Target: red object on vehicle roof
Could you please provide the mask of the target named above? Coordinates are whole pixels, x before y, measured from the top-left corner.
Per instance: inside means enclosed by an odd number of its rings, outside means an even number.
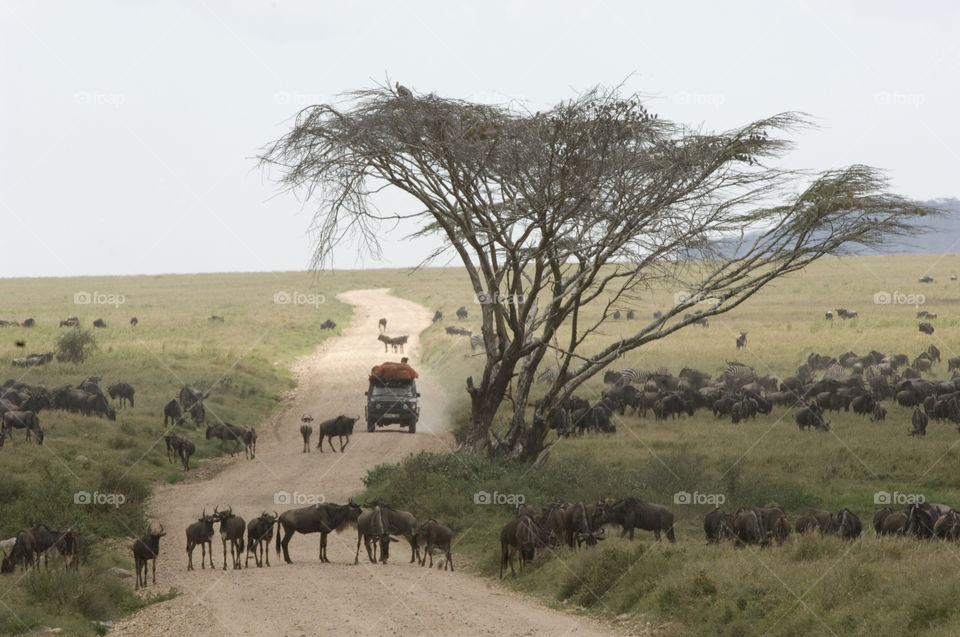
[[[410,380],[418,378],[418,374],[410,365],[403,363],[389,362],[385,362],[381,364],[373,367],[370,374],[371,378],[375,378],[381,381]]]

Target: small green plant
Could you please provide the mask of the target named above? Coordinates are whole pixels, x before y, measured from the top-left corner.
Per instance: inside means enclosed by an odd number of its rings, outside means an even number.
[[[98,349],[96,338],[90,331],[76,328],[63,333],[58,337],[56,342],[57,352],[56,356],[59,361],[66,362],[83,362],[90,353]]]

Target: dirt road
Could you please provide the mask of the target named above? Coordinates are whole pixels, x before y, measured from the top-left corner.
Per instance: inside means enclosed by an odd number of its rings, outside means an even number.
[[[274,503],[274,493],[285,492],[341,503],[362,491],[362,477],[376,464],[398,461],[412,452],[450,449],[453,439],[446,427],[446,400],[439,385],[417,365],[420,350],[418,334],[431,323],[431,314],[420,305],[388,295],[387,290],[356,290],[337,297],[355,307],[351,326],[297,364],[298,388],[284,411],[270,422],[260,424],[257,460],[228,460],[222,472],[205,471],[209,478],[158,487],[150,502],[151,512],[169,531],[162,541],[155,586],[148,592],[164,592],[172,585],[182,592],[176,599],[154,605],[118,623],[109,634],[134,636],[269,635],[277,637],[307,635],[597,635],[614,633],[603,625],[549,609],[466,572],[440,572],[405,563],[410,553],[398,548],[389,565],[372,565],[365,558],[355,567],[356,532],[352,530],[330,536],[328,548],[329,564],[318,563],[319,535],[296,535],[290,543],[291,565],[271,553],[271,567],[222,571],[223,557],[218,534],[214,536],[214,563],[218,568],[187,572],[184,529],[198,517],[202,509],[228,505],[247,520],[265,511],[282,511],[293,506]],[[368,434],[360,421],[345,453],[303,453],[299,430],[301,414],[312,414],[317,421],[343,413],[362,416],[366,375],[374,364],[398,357],[384,354],[377,339],[379,317],[389,317],[389,334],[410,334],[406,354],[421,373],[422,419],[414,436],[394,426]],[[199,565],[200,550],[195,550],[194,565]]]

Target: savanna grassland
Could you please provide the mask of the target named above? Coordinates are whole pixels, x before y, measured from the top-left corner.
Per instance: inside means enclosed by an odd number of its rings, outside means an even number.
[[[956,634],[960,626],[957,608],[960,547],[902,539],[875,539],[869,526],[877,490],[923,495],[930,501],[960,504],[960,435],[952,426],[932,422],[925,438],[908,438],[909,410],[891,404],[885,424],[847,414],[831,414],[832,432],[800,432],[786,408],[736,426],[704,412],[663,423],[630,414],[616,420],[617,434],[565,439],[553,447],[549,461],[537,470],[458,454],[413,456],[400,465],[376,467],[367,478],[368,494],[445,522],[459,532],[454,550],[478,575],[498,577],[498,529],[512,515],[508,506],[474,504],[476,491],[522,494],[536,508],[558,497],[572,501],[632,495],[668,505],[677,516],[677,544],[655,543],[646,531],[632,542],[609,537],[594,551],[541,553],[521,576],[504,578],[504,586],[535,594],[551,605],[651,629],[662,635]],[[444,334],[451,323],[479,330],[478,309],[462,269],[305,273],[281,273],[0,280],[0,319],[36,318],[36,328],[0,327],[0,360],[8,377],[52,387],[98,374],[104,386],[123,380],[136,386],[136,407],[118,410],[116,422],[57,411],[39,414],[47,437],[42,448],[17,437],[0,449],[0,538],[41,522],[58,529],[77,524],[88,540],[88,554],[77,574],[41,571],[0,578],[0,633],[22,632],[38,624],[62,626],[69,634],[90,634],[92,621],[113,619],[157,598],[138,598],[114,568],[132,569],[128,538],[141,534],[148,522],[144,504],[154,483],[184,480],[180,466],[166,462],[161,409],[184,382],[209,390],[208,419],[254,426],[275,412],[294,385],[290,364],[350,321],[350,311],[334,295],[348,289],[385,287],[446,316],[423,333],[421,361],[446,387],[455,424],[468,415],[464,379],[482,369],[466,338]],[[946,358],[959,354],[960,283],[948,279],[960,266],[960,256],[827,258],[803,273],[776,283],[730,313],[624,356],[616,367],[696,367],[715,375],[734,359],[779,376],[793,373],[812,351],[835,356],[845,351],[918,354],[933,342],[943,351],[944,362],[934,367],[933,377],[946,377]],[[700,519],[713,506],[674,504],[674,493],[723,495],[726,509],[778,502],[793,519],[806,506],[858,512],[867,530],[859,542],[793,537],[782,547],[760,550],[705,545]],[[9,366],[13,357],[53,350],[61,319],[72,315],[96,336],[99,348],[82,364],[56,362],[26,370]],[[611,322],[583,348],[582,353],[666,308],[678,291],[663,285],[620,305],[637,313],[635,321]],[[877,291],[925,294],[923,309],[938,313],[933,337],[918,333],[915,306],[873,304]],[[223,452],[189,422],[176,430],[198,444],[191,473]],[[77,490],[125,494],[122,507],[74,505]],[[124,296],[120,305],[76,305],[72,299],[79,290]],[[825,322],[824,311],[841,306],[859,311],[858,320]],[[577,393],[593,400],[604,387],[598,377]],[[301,304],[274,302],[280,292],[304,294]],[[748,348],[737,352],[733,341],[740,331],[748,332]],[[467,321],[456,321],[454,311],[462,304],[472,313]],[[103,317],[109,327],[92,331],[92,320]],[[326,318],[339,324],[333,331],[319,329]],[[916,283],[926,273],[935,283]]]
[[[561,440],[543,468],[497,465],[462,455],[416,457],[397,467],[379,467],[367,480],[372,494],[452,522],[460,534],[456,550],[470,556],[475,570],[496,578],[499,568],[498,530],[511,517],[510,506],[474,505],[473,494],[479,490],[522,495],[537,508],[559,497],[572,502],[634,496],[668,505],[677,516],[677,544],[655,543],[646,531],[632,542],[608,537],[597,551],[543,553],[521,577],[504,579],[506,586],[537,594],[553,605],[649,626],[662,635],[956,634],[960,628],[958,607],[960,546],[875,537],[871,525],[876,492],[921,494],[929,501],[960,505],[960,434],[951,424],[931,422],[926,438],[908,437],[911,410],[889,403],[886,422],[874,423],[851,413],[829,414],[831,433],[799,431],[790,409],[775,407],[771,414],[736,426],[701,409],[695,416],[660,422],[630,414],[616,419],[617,433]],[[960,284],[949,277],[960,269],[960,256],[832,257],[791,278],[779,281],[727,315],[711,318],[709,328],[691,327],[674,336],[625,355],[617,366],[649,369],[664,366],[675,374],[686,365],[717,375],[730,360],[782,377],[793,373],[812,351],[836,356],[846,351],[904,353],[912,359],[933,342],[943,353],[943,362],[935,366],[930,377],[948,378],[946,359],[960,354]],[[861,540],[846,544],[834,538],[793,537],[782,547],[761,550],[705,545],[701,519],[713,504],[675,504],[677,492],[725,497],[725,509],[779,503],[793,520],[807,507],[854,510],[866,528]],[[428,286],[413,278],[395,292],[445,312],[445,320],[424,333],[425,361],[447,385],[458,420],[469,413],[464,378],[481,370],[481,358],[472,356],[466,338],[444,334],[443,326],[454,322],[478,331],[477,306],[461,272],[439,271]],[[924,294],[923,309],[939,314],[931,337],[917,331],[916,306],[874,304],[875,293]],[[677,290],[665,286],[619,306],[636,311],[636,323],[669,306]],[[841,307],[858,310],[859,319],[826,321],[824,311]],[[628,332],[632,323],[622,320],[604,328],[606,339]],[[604,389],[598,377],[577,393],[592,400]],[[473,313],[468,320],[457,322],[452,313],[461,304]],[[747,349],[736,351],[734,339],[741,330],[748,333]],[[934,283],[917,283],[922,275],[932,275]]]

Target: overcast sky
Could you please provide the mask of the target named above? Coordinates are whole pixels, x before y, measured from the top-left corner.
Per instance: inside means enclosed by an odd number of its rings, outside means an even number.
[[[248,1],[0,2],[0,220],[0,276],[295,270],[308,266],[311,246],[306,232],[312,212],[291,195],[276,195],[276,188],[253,160],[262,145],[286,132],[297,109],[390,77],[418,91],[485,101],[525,100],[535,111],[597,84],[626,83],[626,89],[650,95],[649,108],[664,118],[720,130],[788,109],[816,115],[822,129],[802,133],[788,164],[820,170],[858,162],[886,169],[899,193],[922,199],[959,195],[960,7],[957,3],[720,2],[332,2]],[[355,245],[343,245],[334,264],[339,268],[410,266],[425,252],[424,245],[402,241],[403,228],[392,230],[382,262],[359,256]]]

